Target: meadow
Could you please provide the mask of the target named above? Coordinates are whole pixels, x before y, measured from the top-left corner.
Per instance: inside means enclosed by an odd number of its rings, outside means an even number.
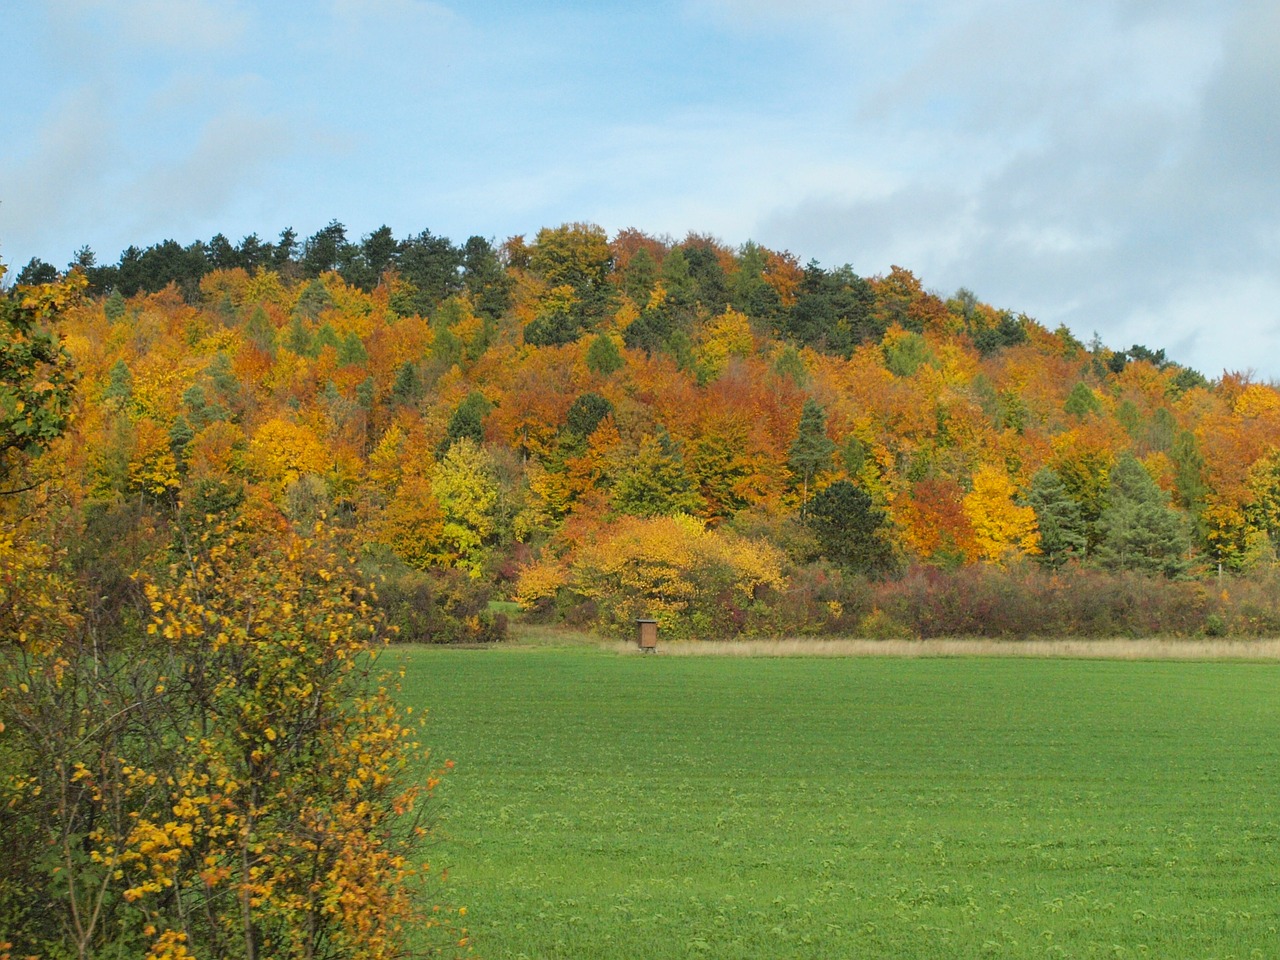
[[[523,958],[1038,958],[1149,957],[1229,960],[1280,956],[1280,663],[981,658],[646,657],[592,647],[475,650],[405,649],[405,699],[428,709],[434,761],[457,761],[438,794],[439,834],[429,853],[435,868],[448,868],[447,898],[465,908],[478,955],[492,960]]]

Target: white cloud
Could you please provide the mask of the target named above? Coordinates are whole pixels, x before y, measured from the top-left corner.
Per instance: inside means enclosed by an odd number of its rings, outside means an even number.
[[[1196,367],[1212,379],[1225,372],[1252,372],[1264,378],[1280,379],[1280,369],[1275,360],[1280,341],[1280,277],[1251,274],[1221,275],[1213,285],[1197,282],[1177,286],[1158,302],[1134,311],[1117,328],[1114,345],[1122,348],[1138,342],[1153,348],[1166,347],[1170,358]]]
[[[252,16],[238,0],[53,0],[51,5],[62,35],[73,32],[81,36],[81,45],[89,43],[115,48],[118,54],[132,54],[157,51],[173,54],[211,53],[235,50],[251,27]]]
[[[948,292],[963,284],[1002,306],[1025,310],[1052,325],[1064,321],[1086,337],[1095,329],[1116,346],[1139,342],[1187,351],[1176,359],[1212,371],[1260,362],[1272,364],[1266,375],[1280,375],[1275,309],[1267,299],[1280,285],[1276,253],[1280,200],[1273,186],[1280,175],[1280,68],[1273,52],[1280,47],[1280,9],[1249,2],[1235,13],[1194,3],[1178,6],[1093,3],[1053,8],[1017,1],[982,6],[966,23],[939,33],[927,52],[866,100],[859,128],[888,170],[909,171],[888,196],[850,196],[820,189],[798,202],[780,201],[764,218],[765,230],[797,249],[814,249],[827,262],[852,261],[862,272],[881,272],[892,262],[909,266],[929,285]],[[1219,295],[1235,322],[1230,339],[1201,332],[1222,329]],[[1235,277],[1231,294],[1220,293],[1224,276]],[[966,164],[947,157],[946,149],[971,159]]]
[[[278,180],[270,174],[305,145],[288,123],[278,117],[233,110],[215,116],[205,123],[195,144],[187,153],[173,161],[151,167],[140,174],[126,189],[126,207],[134,212],[135,228],[147,236],[188,232],[195,233],[207,223],[215,222],[219,213],[232,207],[241,197],[261,193],[261,184]]]
[[[119,145],[109,118],[109,110],[100,91],[81,87],[49,110],[22,155],[8,151],[0,154],[0,222],[0,238],[20,237],[24,248],[11,253],[25,259],[40,251],[56,250],[63,235],[76,232],[85,219],[106,214],[113,159]]]

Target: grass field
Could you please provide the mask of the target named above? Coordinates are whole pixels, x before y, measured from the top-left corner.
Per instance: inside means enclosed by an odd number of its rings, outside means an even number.
[[[478,955],[487,958],[879,958],[1054,957],[1280,958],[1280,665],[1273,663],[1112,662],[1057,659],[964,659],[643,657],[593,649],[407,650],[406,698],[429,708],[435,759],[453,758],[458,766],[440,790],[443,837],[431,859],[450,868],[449,899],[466,907]]]

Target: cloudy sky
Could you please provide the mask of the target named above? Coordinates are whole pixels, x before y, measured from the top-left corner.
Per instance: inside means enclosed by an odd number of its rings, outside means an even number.
[[[7,9],[1,71],[7,124],[0,150],[0,260],[18,267],[35,255],[61,266],[85,243],[110,262],[129,244],[275,234],[288,225],[307,236],[337,218],[357,237],[386,222],[400,236],[426,228],[460,241],[475,233],[497,239],[576,219],[680,237],[692,229],[737,245],[748,239],[870,276],[904,265],[942,295],[967,286],[981,298],[1121,348],[1140,342],[1216,378],[1225,368],[1280,379],[1280,5],[1271,0],[654,0],[642,3],[512,0],[30,0]]]

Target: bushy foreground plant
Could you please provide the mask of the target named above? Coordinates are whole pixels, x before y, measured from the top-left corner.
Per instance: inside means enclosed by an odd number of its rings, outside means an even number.
[[[177,537],[167,569],[138,577],[145,606],[136,631],[105,643],[82,613],[74,588],[59,572],[59,557],[11,523],[0,540],[0,770],[0,833],[11,846],[0,868],[0,956],[303,957],[390,957],[403,955],[407,934],[437,922],[423,914],[416,848],[424,833],[420,810],[437,777],[415,784],[406,775],[423,756],[415,723],[396,703],[376,657],[384,633],[367,592],[321,528],[300,537],[270,504],[250,500],[240,514],[193,522]]]

